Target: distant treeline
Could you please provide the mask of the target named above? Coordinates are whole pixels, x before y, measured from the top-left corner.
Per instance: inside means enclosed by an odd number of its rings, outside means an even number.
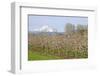
[[[67,23],[65,27],[65,32],[68,33],[80,31],[84,31],[88,30],[88,25],[84,25],[80,24],[75,25],[70,23]]]

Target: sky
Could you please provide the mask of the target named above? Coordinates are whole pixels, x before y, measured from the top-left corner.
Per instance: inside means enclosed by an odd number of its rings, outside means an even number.
[[[76,27],[77,24],[88,25],[88,17],[80,17],[76,16],[78,17],[74,16],[45,16],[39,15],[41,16],[37,15],[29,15],[28,19],[29,19],[28,25],[29,29],[29,31],[34,31],[35,29],[39,29],[44,26],[48,26],[52,28],[57,29],[58,32],[64,32],[64,28],[67,23],[71,23],[75,25]]]

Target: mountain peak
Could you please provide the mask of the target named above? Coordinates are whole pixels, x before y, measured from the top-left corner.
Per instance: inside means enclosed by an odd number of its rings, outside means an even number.
[[[35,31],[44,32],[57,32],[57,30],[48,26],[49,25],[45,25],[40,28],[38,29],[35,29]]]

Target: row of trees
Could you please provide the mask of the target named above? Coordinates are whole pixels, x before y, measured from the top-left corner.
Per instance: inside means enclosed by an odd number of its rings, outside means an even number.
[[[83,25],[79,24],[77,26],[73,25],[75,24],[67,23],[65,27],[65,32],[68,33],[78,31],[85,31],[89,28],[88,27],[87,25]]]
[[[80,25],[80,24],[76,26],[72,24],[69,23],[68,22],[64,28],[65,30],[64,34],[48,35],[46,34],[48,33],[44,33],[35,35],[31,33],[29,33],[28,40],[28,50],[32,52],[32,53],[36,52],[34,53],[45,56],[54,56],[58,57],[62,59],[82,58],[87,58],[88,56],[88,31],[87,33],[88,28],[87,25]],[[31,55],[30,53],[29,55]]]

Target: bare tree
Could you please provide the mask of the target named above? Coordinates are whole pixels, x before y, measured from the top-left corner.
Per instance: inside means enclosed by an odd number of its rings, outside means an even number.
[[[73,24],[69,23],[67,23],[65,27],[65,33],[70,33],[75,31],[75,26]]]
[[[88,27],[89,26],[85,25],[78,24],[77,27],[77,31],[81,33],[82,35],[85,31],[86,33],[88,29]]]

